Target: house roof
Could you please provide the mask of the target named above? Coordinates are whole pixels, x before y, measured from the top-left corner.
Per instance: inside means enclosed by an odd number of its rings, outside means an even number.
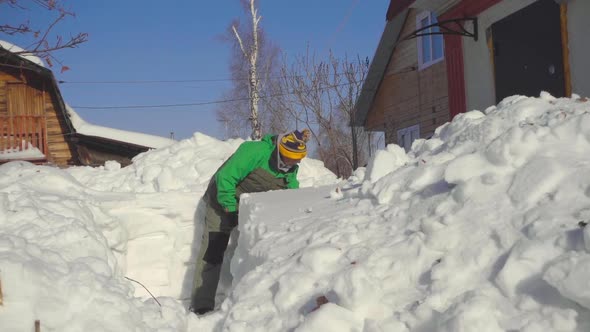
[[[393,52],[398,42],[400,35],[408,14],[408,7],[400,11],[398,15],[387,21],[385,28],[374,56],[371,62],[368,73],[355,106],[355,116],[352,121],[352,126],[364,126],[368,113],[372,106],[376,94],[382,81]],[[391,1],[388,13],[392,10],[392,5],[395,1]]]
[[[57,111],[64,115],[65,122],[72,134],[76,132],[74,127],[67,114],[64,101],[52,71],[43,66],[43,62],[38,57],[28,54],[18,54],[13,52],[21,52],[24,50],[20,48],[4,41],[0,41],[0,58],[5,58],[7,62],[0,63],[0,66],[6,66],[20,68],[37,73],[37,74],[46,79],[50,82],[50,86],[51,92],[55,94],[58,105],[57,104],[58,110]]]
[[[29,54],[15,53],[24,51],[24,50],[7,42],[0,40],[0,58],[6,58],[8,63],[0,63],[0,65],[22,68],[36,73],[50,82],[50,88],[57,98],[57,102],[58,112],[63,115],[70,135],[77,136],[84,136],[88,138],[102,141],[112,144],[120,143],[122,147],[131,147],[135,150],[140,149],[158,148],[172,144],[175,141],[167,138],[151,135],[114,129],[91,125],[83,121],[64,101],[57,83],[52,71],[44,66],[42,60],[35,56]],[[88,139],[81,140],[87,143]]]
[[[430,11],[436,14],[437,16],[447,11],[460,2],[462,0],[415,0],[411,7]]]
[[[405,9],[409,7],[416,0],[391,0],[388,9],[387,13],[386,18],[387,21],[391,21],[394,17],[400,14]]]

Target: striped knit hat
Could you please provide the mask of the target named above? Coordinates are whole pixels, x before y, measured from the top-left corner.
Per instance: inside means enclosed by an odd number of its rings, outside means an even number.
[[[278,145],[279,153],[283,156],[287,158],[294,159],[301,159],[305,157],[307,153],[306,147],[306,143],[309,139],[311,135],[310,129],[305,129],[301,131],[296,130],[282,136]]]

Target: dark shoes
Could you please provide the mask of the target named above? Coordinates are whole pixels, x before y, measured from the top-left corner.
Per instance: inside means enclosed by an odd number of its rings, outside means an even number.
[[[194,313],[197,315],[203,315],[209,312],[213,311],[213,308],[206,307],[200,308],[195,308],[191,307],[190,306],[189,311]]]

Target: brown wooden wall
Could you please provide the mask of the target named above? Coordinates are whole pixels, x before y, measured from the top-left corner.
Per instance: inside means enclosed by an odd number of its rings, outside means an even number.
[[[74,146],[66,140],[70,133],[68,128],[65,123],[64,115],[59,109],[57,97],[49,88],[51,84],[49,80],[33,72],[0,66],[0,116],[37,115],[44,115],[47,126],[47,140],[48,150],[47,161],[60,166],[64,166],[75,163],[74,156]]]
[[[448,101],[448,89],[445,60],[441,61],[422,70],[418,70],[417,39],[411,39],[398,44],[391,57],[386,72],[377,92],[372,107],[369,111],[366,124],[367,128],[385,132],[386,144],[397,143],[397,130],[418,124],[420,125],[420,137],[425,138],[430,137],[436,128],[450,120]],[[416,16],[420,11],[411,8],[400,36],[405,36],[416,30]]]
[[[46,98],[45,103],[45,108],[47,128],[48,144],[49,153],[51,157],[51,162],[60,166],[72,165],[77,163],[75,159],[75,146],[67,138],[72,134],[65,122],[65,119],[63,114],[57,112],[57,102],[55,94],[50,94],[51,98]]]

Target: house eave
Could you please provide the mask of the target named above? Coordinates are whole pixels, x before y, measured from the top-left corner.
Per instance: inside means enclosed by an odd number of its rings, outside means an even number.
[[[11,65],[7,63],[2,63],[0,65],[4,65],[18,68],[34,72],[38,74],[45,79],[50,80],[50,87],[57,100],[59,111],[64,115],[64,119],[71,133],[75,133],[76,131],[70,119],[69,113],[66,110],[65,103],[57,82],[51,70],[22,57],[5,49],[0,46],[0,58],[5,58],[10,62],[17,65]]]
[[[438,16],[444,13],[462,1],[460,0],[416,0],[410,7],[424,10],[429,11],[434,13]]]
[[[355,104],[355,114],[351,124],[354,126],[364,126],[369,112],[372,107],[376,94],[380,86],[388,66],[389,62],[397,44],[410,9],[406,8],[398,15],[391,20],[387,22],[383,33],[370,66],[364,83],[361,89],[361,92]]]

